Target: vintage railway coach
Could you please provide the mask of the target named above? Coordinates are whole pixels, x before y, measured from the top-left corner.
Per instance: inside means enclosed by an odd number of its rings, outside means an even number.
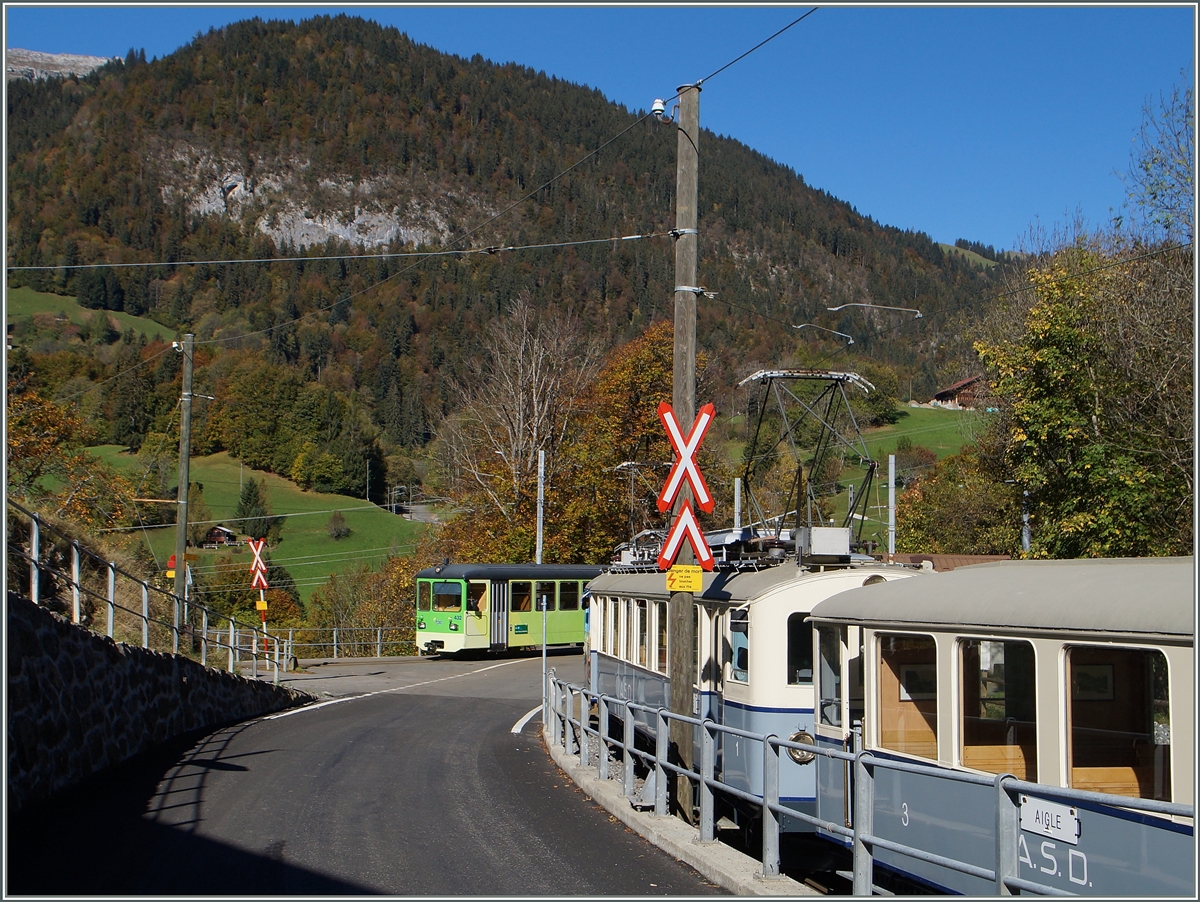
[[[1021,800],[1020,877],[1073,893],[1131,895],[1194,894],[1192,819],[1122,809],[1118,795],[1194,805],[1194,558],[1181,559],[1017,561],[972,566],[924,578],[858,588],[821,601],[812,611],[816,668],[816,742],[823,747],[855,751],[855,727],[861,724],[861,746],[876,757],[986,774],[1010,774],[1026,781],[1113,795],[1113,805],[1081,801],[1058,803],[1031,794]],[[875,769],[872,833],[883,838],[984,867],[994,866],[996,790],[882,768]],[[937,890],[990,894],[995,887],[985,881],[881,849],[875,861]],[[822,819],[849,825],[852,816],[851,767],[842,760],[818,756],[819,810]]]
[[[814,704],[811,626],[805,621],[815,603],[864,582],[903,579],[919,572],[905,567],[868,562],[833,566],[797,566],[793,560],[760,569],[721,570],[703,575],[703,590],[695,594],[695,671],[687,675],[694,689],[693,715],[751,732],[789,737],[812,737]],[[666,573],[612,570],[591,582],[590,645],[592,691],[654,707],[669,707],[671,675],[668,670]],[[762,796],[762,743],[734,736],[723,736],[717,751],[721,778],[742,791]],[[784,804],[812,814],[815,808],[815,767],[809,762],[783,769],[781,795]],[[649,740],[655,728],[652,716],[638,712],[636,730]],[[785,830],[810,830],[796,818],[784,818]],[[748,812],[730,812],[740,821]]]
[[[551,647],[582,646],[585,638],[585,584],[601,572],[601,567],[580,565],[450,564],[422,570],[417,574],[415,607],[417,646],[427,653],[495,652],[542,646],[543,631],[542,606],[546,611],[546,644]]]

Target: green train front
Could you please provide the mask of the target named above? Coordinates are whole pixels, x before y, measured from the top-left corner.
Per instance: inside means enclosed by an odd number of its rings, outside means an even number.
[[[418,648],[428,654],[473,651],[498,651],[542,646],[543,636],[543,605],[545,609],[545,630],[547,646],[582,646],[586,635],[586,605],[583,600],[586,583],[603,571],[601,567],[579,565],[453,564],[421,570],[416,577],[415,613]]]

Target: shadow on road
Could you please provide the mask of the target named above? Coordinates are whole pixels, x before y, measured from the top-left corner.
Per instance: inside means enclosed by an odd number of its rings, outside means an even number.
[[[298,867],[282,860],[283,844],[264,837],[261,852],[232,847],[194,834],[202,814],[203,774],[210,770],[245,770],[238,762],[220,757],[218,734],[196,733],[172,741],[154,751],[123,762],[7,818],[7,895],[76,895],[375,895],[379,891]],[[199,779],[199,785],[184,788],[180,781]]]

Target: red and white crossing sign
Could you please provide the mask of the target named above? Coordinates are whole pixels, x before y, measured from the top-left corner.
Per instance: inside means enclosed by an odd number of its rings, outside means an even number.
[[[262,557],[262,553],[265,546],[265,538],[257,540],[250,539],[248,543],[254,555],[251,570],[253,575],[252,582],[252,588],[258,588],[264,590],[269,588],[267,581],[267,566]]]
[[[715,417],[715,406],[709,403],[702,406],[688,435],[684,436],[670,404],[663,402],[658,405],[658,412],[675,453],[675,460],[657,502],[659,512],[665,512],[674,504],[685,479],[690,486],[697,506],[706,513],[714,509],[715,501],[695,461],[695,455],[705,434]],[[685,539],[690,542],[700,565],[706,572],[713,569],[714,557],[697,520],[691,499],[685,498],[656,560],[660,569],[666,570],[671,567]]]
[[[672,406],[662,401],[658,407],[658,413],[675,452],[675,460],[657,502],[658,510],[663,513],[672,506],[685,479],[690,484],[698,507],[706,513],[713,510],[715,502],[695,461],[695,454],[715,415],[715,407],[711,402],[702,406],[689,434],[684,438]]]
[[[674,561],[685,538],[691,543],[698,563],[706,571],[712,571],[715,559],[696,518],[690,499],[685,499],[663,545],[657,560],[660,570],[668,570]]]

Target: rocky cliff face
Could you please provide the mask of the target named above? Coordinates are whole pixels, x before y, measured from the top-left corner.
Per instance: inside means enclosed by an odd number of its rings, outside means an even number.
[[[6,77],[10,79],[17,78],[32,80],[55,77],[82,76],[109,62],[109,58],[68,54],[55,54],[12,48],[5,51],[6,69]]]

